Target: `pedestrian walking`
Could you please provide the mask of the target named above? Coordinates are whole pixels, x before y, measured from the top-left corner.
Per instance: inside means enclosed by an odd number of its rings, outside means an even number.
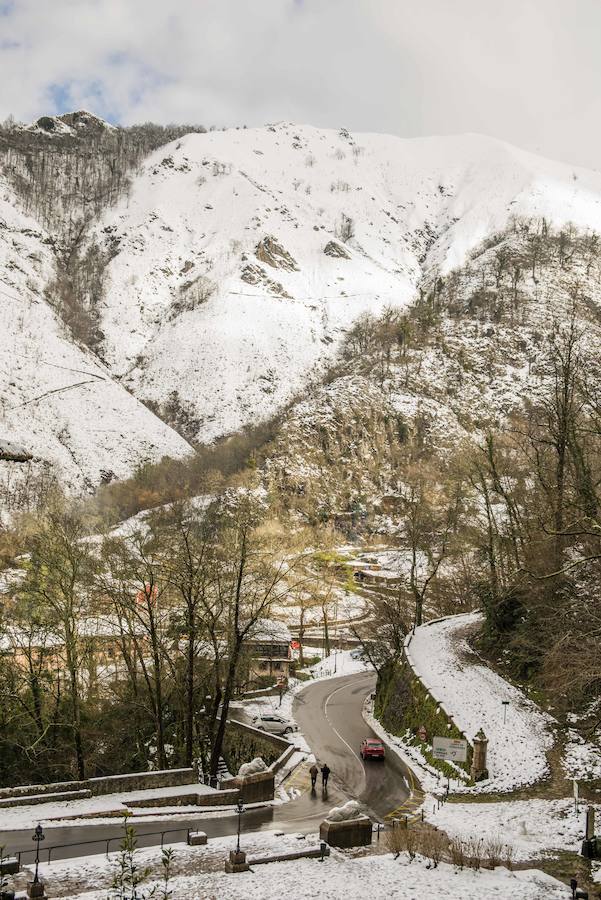
[[[315,763],[310,767],[311,785],[312,791],[315,791],[316,783],[318,775],[319,770]]]
[[[326,789],[328,780],[330,774],[330,770],[326,763],[324,764],[321,770],[322,778],[322,784],[324,789]]]

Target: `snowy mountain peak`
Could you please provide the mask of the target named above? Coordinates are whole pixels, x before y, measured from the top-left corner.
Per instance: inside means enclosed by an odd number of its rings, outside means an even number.
[[[117,131],[116,127],[105,120],[85,110],[80,110],[56,116],[43,116],[30,125],[24,126],[24,130],[52,137],[57,136],[68,136],[96,134],[105,131]]]

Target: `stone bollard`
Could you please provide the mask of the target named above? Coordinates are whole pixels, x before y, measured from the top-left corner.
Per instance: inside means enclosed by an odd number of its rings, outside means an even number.
[[[225,863],[225,871],[228,873],[233,873],[245,871],[250,871],[250,866],[246,860],[246,852],[241,850],[239,851],[234,850],[230,851],[229,858]]]
[[[481,728],[474,738],[473,743],[473,755],[472,764],[470,770],[470,775],[473,782],[483,781],[489,777],[487,765],[487,752],[488,740]]]
[[[207,836],[205,832],[201,831],[190,831],[188,834],[188,839],[187,843],[191,846],[201,846],[207,844]]]
[[[49,900],[45,892],[45,884],[41,881],[33,882],[28,882],[27,891],[27,897],[33,900]]]
[[[4,857],[0,865],[0,874],[9,875],[17,874],[20,871],[18,859],[15,857]]]

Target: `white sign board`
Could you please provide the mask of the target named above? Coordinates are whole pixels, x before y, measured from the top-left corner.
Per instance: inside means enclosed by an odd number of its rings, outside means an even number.
[[[575,800],[578,801],[579,797],[579,787],[578,783],[576,779],[574,779],[573,782],[573,795]]]
[[[433,755],[435,759],[440,760],[459,762],[465,762],[467,758],[467,741],[463,739],[454,739],[442,737],[433,737]]]

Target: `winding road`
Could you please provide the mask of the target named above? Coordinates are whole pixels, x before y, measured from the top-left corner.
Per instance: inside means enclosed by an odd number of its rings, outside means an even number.
[[[391,753],[384,762],[360,760],[359,749],[362,738],[376,736],[362,718],[362,708],[365,699],[375,688],[375,675],[369,672],[312,682],[296,696],[292,713],[319,763],[327,763],[332,771],[327,793],[323,792],[319,782],[317,792],[310,789],[309,762],[303,762],[283,785],[296,799],[277,806],[248,810],[243,817],[243,829],[249,831],[279,828],[284,831],[315,832],[330,809],[351,799],[359,801],[374,820],[382,822],[394,815],[410,814],[414,806],[409,785],[414,786],[412,773]],[[46,838],[41,850],[41,860],[47,859],[47,850],[56,847],[52,852],[52,859],[66,858],[105,852],[109,840],[111,850],[116,850],[123,832],[118,824],[90,824],[76,826],[44,825]],[[210,838],[236,833],[237,819],[235,813],[216,813],[206,817],[186,814],[135,824],[138,847],[153,846],[161,843],[161,831],[165,831],[165,844],[186,840],[187,828],[203,830]],[[0,831],[0,842],[5,848],[5,853],[26,849],[25,863],[32,861],[31,829],[24,831]],[[43,806],[39,815],[43,821]]]
[[[293,715],[319,763],[327,763],[332,772],[330,779],[342,799],[352,798],[360,802],[374,819],[382,822],[388,817],[410,811],[412,806],[410,785],[414,786],[413,775],[395,754],[388,753],[383,763],[375,760],[363,762],[360,756],[360,744],[363,738],[377,737],[362,718],[362,709],[365,698],[375,689],[376,675],[367,672],[316,682],[296,696],[293,708]]]

